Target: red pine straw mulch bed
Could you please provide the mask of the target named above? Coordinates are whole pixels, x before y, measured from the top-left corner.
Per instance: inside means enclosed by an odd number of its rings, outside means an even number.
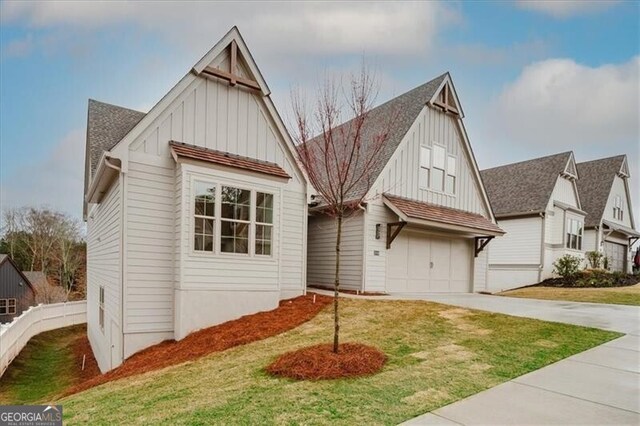
[[[273,310],[249,315],[218,325],[197,331],[179,341],[171,340],[165,341],[140,351],[125,361],[123,365],[109,372],[89,379],[67,390],[65,396],[111,381],[167,367],[196,359],[215,352],[219,352],[233,347],[264,339],[290,330],[312,319],[326,306],[332,302],[333,298],[320,295],[309,294],[288,300],[281,301],[279,307]]]
[[[100,371],[92,350],[88,339],[85,332],[83,336],[75,341],[73,347],[74,358],[76,361],[79,372],[77,374],[78,382],[81,383],[100,375]],[[82,370],[82,366],[83,356],[85,359],[84,370]]]
[[[333,344],[321,344],[286,353],[281,356],[266,368],[267,372],[275,376],[284,377],[300,380],[317,380],[356,377],[371,375],[381,370],[387,359],[384,353],[373,347],[357,343],[345,343],[339,345],[338,355],[333,352]]]

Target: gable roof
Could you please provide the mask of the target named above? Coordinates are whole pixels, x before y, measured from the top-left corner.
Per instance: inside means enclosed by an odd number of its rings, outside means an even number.
[[[22,271],[23,275],[27,278],[30,283],[35,286],[38,285],[47,285],[49,284],[46,275],[41,271]]]
[[[481,175],[487,191],[494,213],[496,217],[503,217],[512,215],[529,214],[544,212],[551,196],[559,175],[564,172],[568,162],[573,156],[571,151],[497,167],[481,171]]]
[[[36,291],[33,285],[29,279],[22,270],[18,267],[10,256],[6,254],[0,254],[0,266],[6,262],[9,262],[20,276],[21,276],[30,289],[32,290],[35,295]]]
[[[585,222],[585,227],[593,227],[599,224],[603,216],[613,183],[615,177],[621,169],[625,160],[625,154],[613,157],[594,160],[577,164],[578,173],[580,177],[577,182],[579,194],[582,202],[582,208],[588,213]]]
[[[146,114],[142,112],[90,99],[88,105],[87,132],[87,150],[91,175],[93,175],[103,152],[108,151],[116,145]]]
[[[379,148],[373,141],[376,136],[383,133],[390,117],[395,118],[386,141],[379,153],[378,159],[374,162],[370,181],[362,180],[356,183],[350,192],[346,196],[347,201],[362,198],[373,184],[375,180],[380,174],[415,121],[422,110],[433,98],[449,74],[445,73],[409,91],[370,110],[366,121],[362,129],[362,150]],[[355,119],[351,119],[335,128],[333,132],[337,132],[352,125]],[[319,135],[310,140],[306,144],[318,144],[322,142],[323,136]]]

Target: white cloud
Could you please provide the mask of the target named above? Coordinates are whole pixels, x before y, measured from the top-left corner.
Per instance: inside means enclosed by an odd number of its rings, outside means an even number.
[[[34,46],[32,34],[28,34],[26,37],[12,40],[8,42],[2,46],[2,57],[20,57],[28,55],[32,50]]]
[[[520,8],[534,11],[552,16],[556,18],[566,18],[574,16],[600,12],[617,4],[620,0],[592,0],[588,1],[578,0],[519,0],[517,3]]]
[[[551,59],[535,63],[525,67],[520,76],[512,83],[506,86],[495,102],[491,113],[502,135],[509,140],[552,147],[558,144],[585,146],[626,141],[637,143],[640,137],[638,125],[640,82],[640,57],[636,57],[626,63],[602,65],[598,67],[590,67],[579,64],[569,59]]]
[[[237,25],[251,40],[254,45],[267,55],[274,53],[284,56],[288,54],[346,54],[361,53],[393,55],[422,54],[431,49],[435,35],[442,26],[454,23],[459,20],[456,10],[434,2],[420,2],[370,3],[350,2],[332,3],[331,7],[319,2],[284,3],[259,2],[243,3],[190,2],[80,2],[49,1],[45,2],[2,2],[0,11],[4,22],[26,21],[32,27],[47,29],[58,27],[73,29],[94,29],[121,24],[163,35],[199,52],[208,47],[233,25]]]
[[[30,164],[25,164],[14,173],[3,178],[0,187],[0,204],[2,208],[28,206],[38,206],[45,205],[81,218],[82,210],[83,176],[85,133],[83,129],[76,129],[64,136],[44,160],[34,162]]]

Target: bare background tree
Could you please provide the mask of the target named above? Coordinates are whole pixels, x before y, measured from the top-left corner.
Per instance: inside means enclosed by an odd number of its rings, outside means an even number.
[[[292,95],[292,106],[295,123],[294,135],[300,163],[306,171],[309,181],[320,197],[320,204],[324,213],[334,217],[337,222],[335,253],[334,304],[334,332],[333,351],[338,354],[340,322],[339,312],[340,256],[343,221],[363,204],[366,193],[376,176],[380,160],[380,154],[389,136],[396,117],[372,117],[372,112],[378,89],[375,75],[363,64],[359,73],[352,75],[346,87],[337,79],[326,79],[318,91],[317,102],[310,108],[298,92]]]
[[[50,303],[72,299],[84,299],[86,292],[85,271],[86,245],[83,239],[83,226],[78,220],[66,214],[45,208],[24,207],[4,210],[2,214],[2,237],[0,241],[0,253],[7,253],[23,271],[42,271],[47,279],[45,283],[34,283],[40,303]]]

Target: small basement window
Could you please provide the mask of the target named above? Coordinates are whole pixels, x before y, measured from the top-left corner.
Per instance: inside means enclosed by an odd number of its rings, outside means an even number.
[[[105,308],[105,291],[104,286],[100,286],[99,289],[99,301],[98,305],[99,313],[99,323],[100,329],[104,331]]]
[[[567,223],[566,242],[565,244],[567,248],[578,250],[582,250],[583,227],[583,223],[581,221],[574,219],[568,219]]]

